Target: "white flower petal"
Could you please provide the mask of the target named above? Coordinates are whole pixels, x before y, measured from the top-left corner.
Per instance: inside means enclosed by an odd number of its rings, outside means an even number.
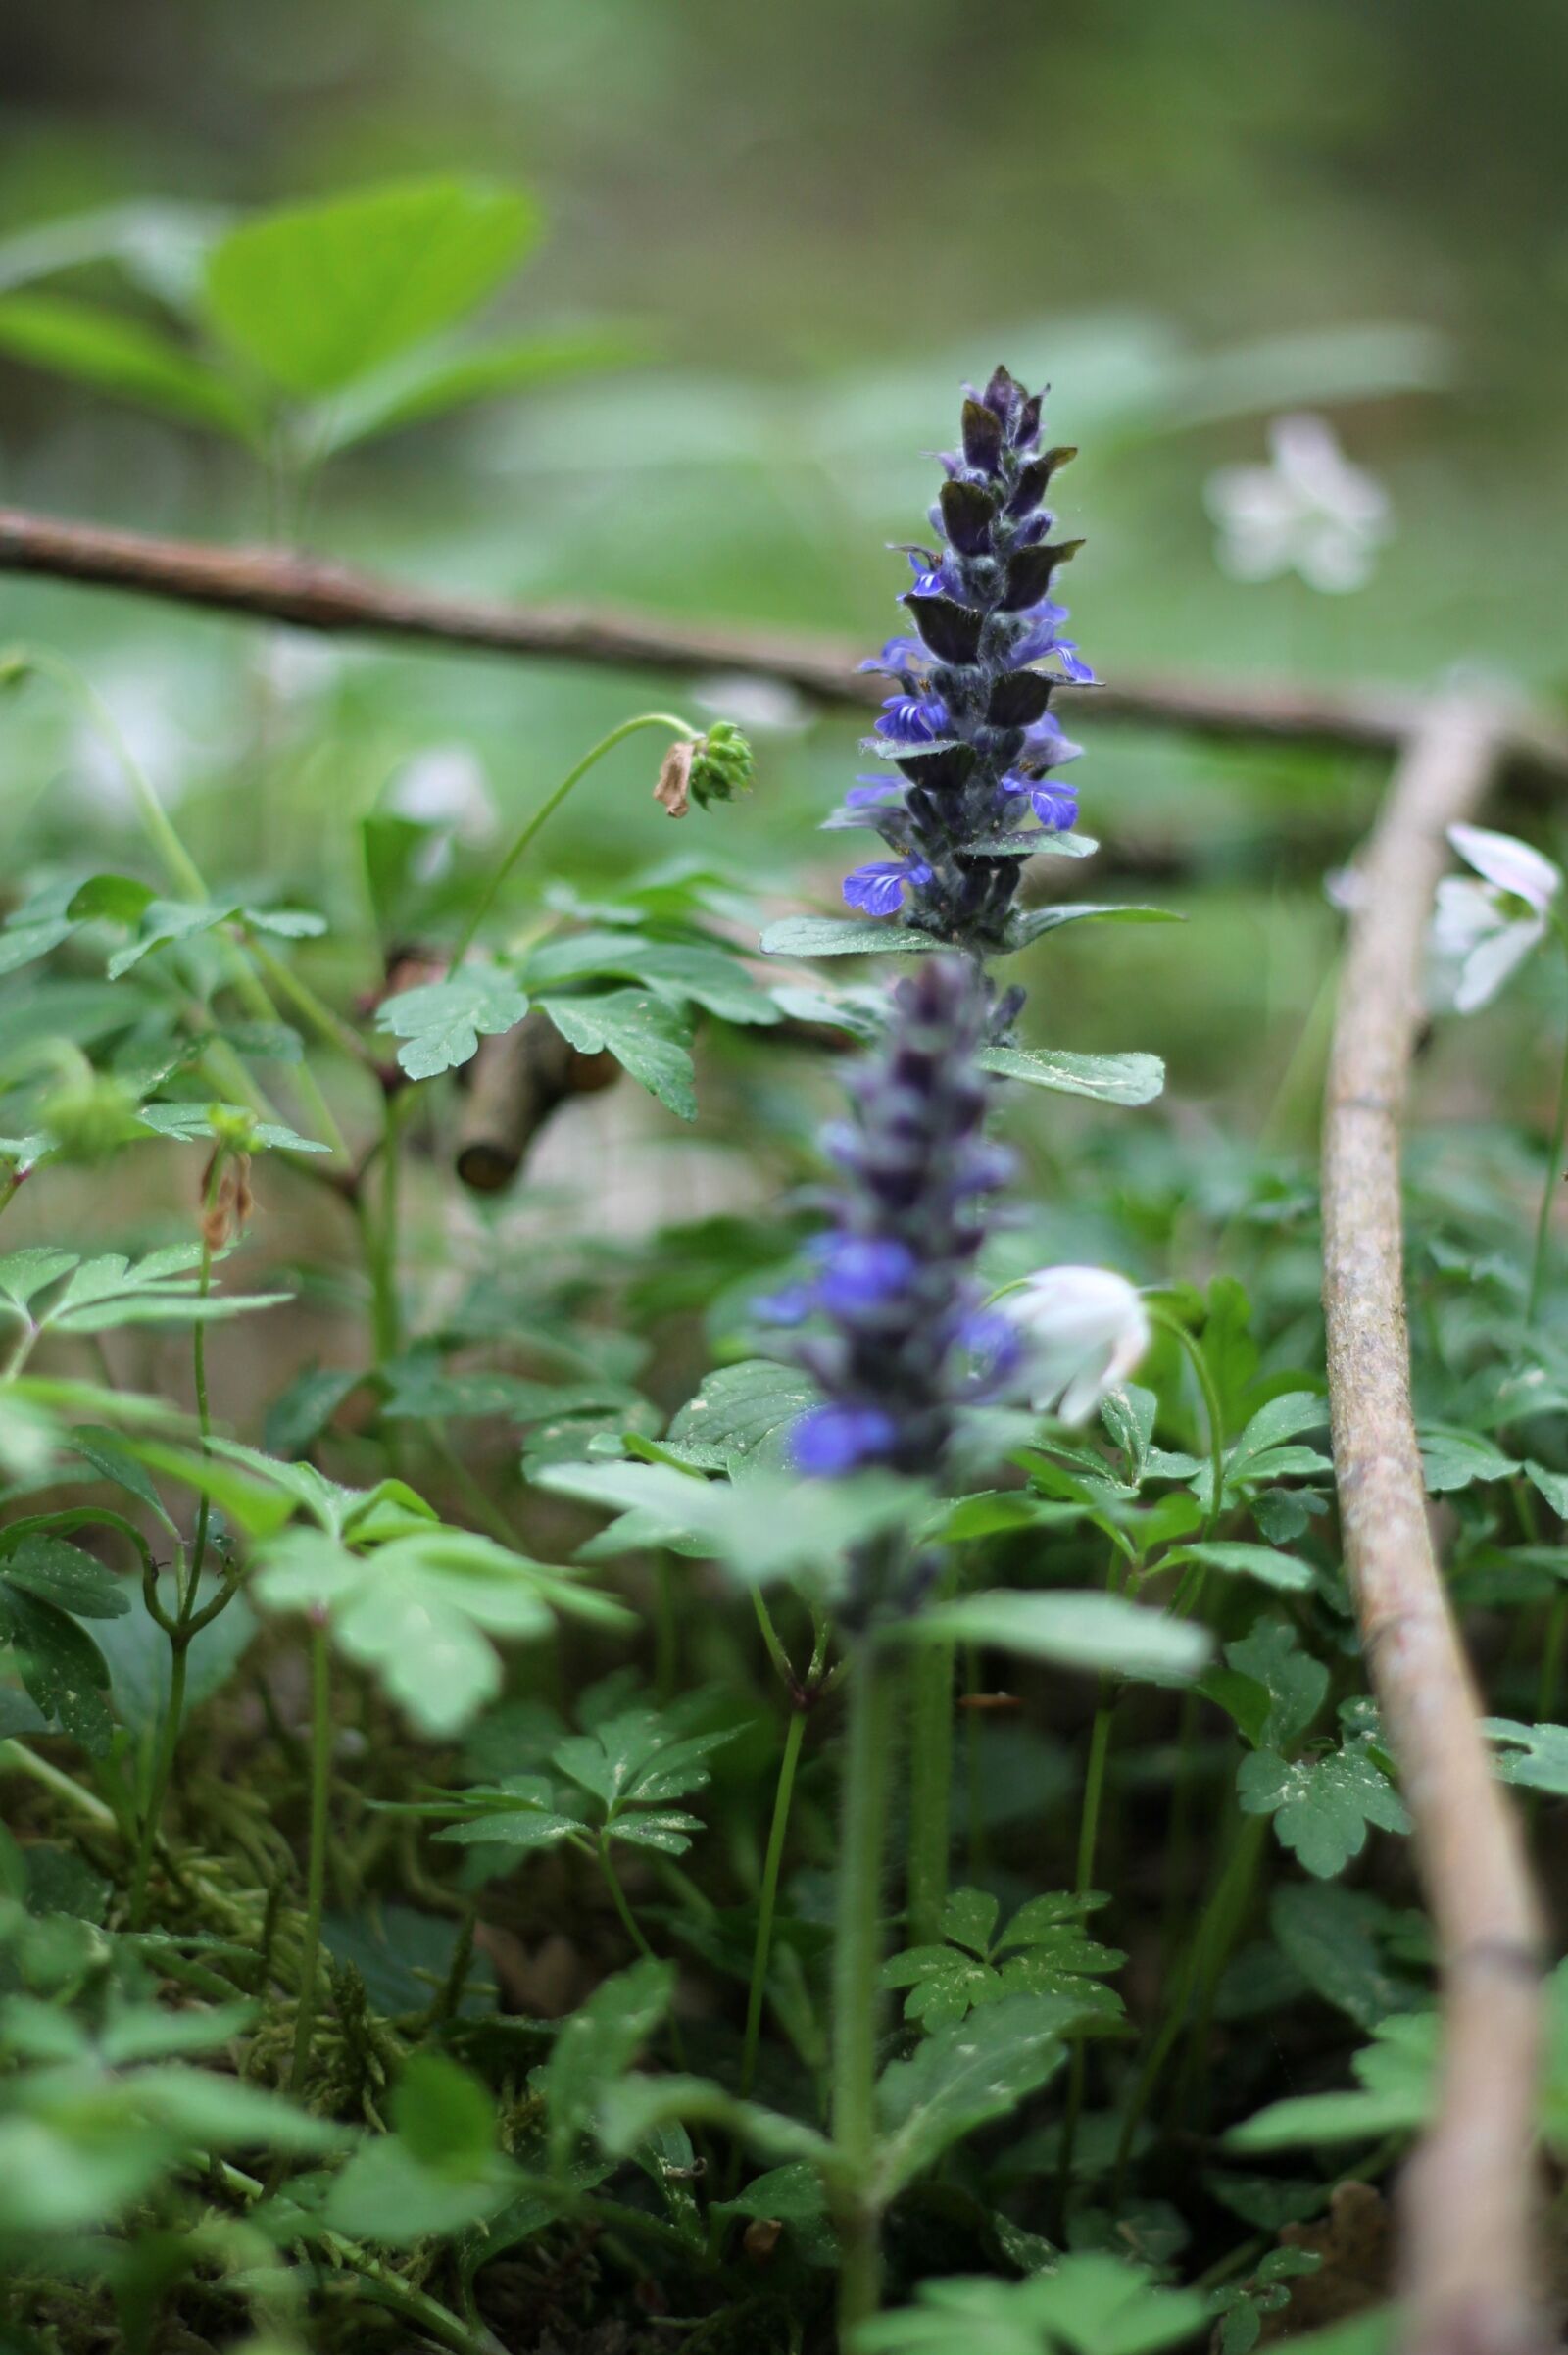
[[[1137,1289],[1113,1270],[1070,1265],[1041,1271],[1000,1301],[1004,1310],[1020,1328],[1030,1349],[1026,1374],[1037,1408],[1054,1409],[1068,1423],[1083,1422],[1105,1394],[1133,1371],[1150,1345],[1151,1327],[1147,1310]]]
[[[1493,830],[1457,823],[1447,829],[1448,840],[1455,851],[1490,883],[1523,900],[1544,915],[1562,887],[1563,873],[1550,859],[1517,839]]]
[[[1533,919],[1506,926],[1476,947],[1465,959],[1453,994],[1454,1010],[1466,1014],[1490,1004],[1543,937],[1546,928],[1543,919]]]

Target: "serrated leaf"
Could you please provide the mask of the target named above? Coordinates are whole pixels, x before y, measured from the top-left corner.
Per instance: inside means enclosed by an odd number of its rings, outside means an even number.
[[[0,1581],[74,1616],[100,1619],[123,1616],[130,1610],[130,1598],[122,1584],[93,1556],[52,1533],[30,1530],[0,1553]]]
[[[1425,1484],[1429,1494],[1441,1494],[1463,1490],[1478,1482],[1484,1483],[1512,1477],[1521,1467],[1482,1434],[1460,1427],[1438,1425],[1424,1427],[1418,1434]]]
[[[678,1117],[694,1121],[697,1112],[689,1019],[661,998],[647,992],[628,989],[583,998],[542,998],[538,1005],[569,1044],[583,1054],[611,1053],[633,1078]]]
[[[1289,1744],[1312,1723],[1327,1693],[1330,1673],[1326,1665],[1299,1650],[1295,1629],[1282,1619],[1260,1619],[1247,1637],[1226,1646],[1225,1657],[1228,1666],[1262,1689],[1269,1698],[1254,1739],[1260,1746],[1280,1747]]]
[[[956,2277],[921,2282],[916,2304],[861,2325],[855,2336],[856,2355],[951,2355],[959,2348],[989,2355],[1157,2355],[1157,2351],[1196,2340],[1210,2319],[1209,2301],[1198,2291],[1158,2286],[1147,2272],[1118,2256],[1083,2252],[1064,2255],[1050,2269],[1021,2281]]]
[[[523,976],[531,992],[554,995],[564,983],[595,978],[620,978],[637,984],[676,1006],[698,1005],[723,1020],[744,1025],[770,1025],[779,1019],[778,1009],[732,954],[710,944],[658,941],[632,934],[590,931],[545,942],[528,956]]]
[[[1369,1756],[1348,1750],[1313,1759],[1288,1761],[1275,1750],[1260,1747],[1242,1760],[1237,1777],[1238,1799],[1244,1813],[1273,1815],[1276,1836],[1308,1872],[1327,1880],[1342,1871],[1363,1848],[1369,1824],[1399,1833],[1409,1830],[1408,1815],[1387,1777]]]
[[[480,1035],[503,1035],[522,1020],[530,1003],[508,973],[494,966],[471,963],[443,981],[418,985],[384,1000],[377,1012],[377,1027],[402,1039],[397,1060],[411,1079],[424,1080],[466,1063],[476,1054]]]

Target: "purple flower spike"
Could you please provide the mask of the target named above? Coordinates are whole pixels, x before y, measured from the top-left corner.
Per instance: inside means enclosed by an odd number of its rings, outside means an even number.
[[[940,697],[929,695],[921,697],[900,695],[886,698],[877,726],[878,735],[891,744],[917,745],[932,742],[946,735],[951,723],[947,707]]]
[[[1054,831],[1068,831],[1075,825],[1078,814],[1078,796],[1075,788],[1055,781],[1042,781],[1031,786],[1029,798],[1036,814],[1043,826]]]
[[[797,1469],[816,1478],[832,1478],[870,1462],[885,1459],[897,1435],[892,1417],[880,1408],[829,1405],[812,1411],[798,1425],[792,1437],[791,1450]]]

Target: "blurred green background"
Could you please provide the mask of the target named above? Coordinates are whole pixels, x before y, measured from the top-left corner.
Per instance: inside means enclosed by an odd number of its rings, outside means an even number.
[[[1568,231],[1560,158],[1568,66],[1559,0],[1514,0],[1483,21],[1463,0],[16,0],[0,22],[0,276],[58,223],[140,199],[225,212],[431,171],[480,171],[533,191],[546,224],[527,266],[491,308],[501,330],[610,329],[626,356],[339,457],[286,521],[318,549],[475,593],[602,598],[756,624],[831,629],[869,649],[893,626],[903,565],[884,542],[918,535],[960,381],[1004,361],[1053,384],[1050,431],[1084,451],[1062,486],[1065,523],[1089,537],[1067,590],[1086,654],[1112,680],[1152,671],[1433,681],[1457,666],[1516,676],[1549,698],[1566,678],[1559,552],[1568,515]],[[350,824],[421,753],[463,750],[507,812],[524,810],[594,732],[649,699],[646,682],[300,639],[58,587],[0,582],[0,634],[62,646],[99,686],[203,857],[328,902],[350,896]],[[1062,938],[1035,1014],[1060,1044],[1159,1049],[1188,1097],[1232,1093],[1256,1126],[1301,1036],[1336,932],[1315,880],[1376,796],[1375,763],[1252,754],[1098,730],[1085,719],[1084,824],[1102,839],[1176,847],[1196,872],[1154,890],[1190,913],[1188,929]],[[277,528],[277,485],[243,451],[0,357],[0,498],[51,511],[226,539]],[[1315,409],[1391,497],[1395,528],[1364,588],[1325,595],[1295,576],[1246,583],[1221,568],[1204,489],[1216,467],[1263,461],[1271,417]],[[852,727],[781,711],[760,732],[760,791],[699,841],[783,903],[833,904],[842,845],[809,830],[856,765]],[[63,713],[30,695],[3,717],[8,839],[57,855],[132,832],[106,760]],[[576,869],[621,869],[677,848],[631,755],[556,823],[551,854]],[[136,268],[99,260],[51,281],[155,312],[206,214],[144,215]]]

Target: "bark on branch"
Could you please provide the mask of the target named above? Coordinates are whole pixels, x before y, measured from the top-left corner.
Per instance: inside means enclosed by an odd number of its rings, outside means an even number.
[[[0,572],[29,573],[132,592],[328,633],[361,632],[448,647],[630,670],[695,675],[739,671],[779,681],[829,707],[872,708],[885,684],[857,670],[857,653],[830,640],[746,632],[593,608],[514,605],[422,592],[341,565],[268,548],[234,548],[168,539],[0,509]],[[1096,719],[1178,729],[1218,738],[1313,742],[1396,754],[1422,722],[1426,700],[1403,691],[1335,691],[1281,684],[1200,684],[1153,679],[1091,689],[1062,686],[1063,704],[1089,708]],[[1510,718],[1504,751],[1509,764],[1523,773],[1568,774],[1568,737],[1521,715]]]
[[[1547,2343],[1534,2298],[1534,2114],[1541,2003],[1541,1929],[1516,1817],[1493,1770],[1479,1723],[1480,1703],[1434,1554],[1412,1414],[1402,1269],[1400,1132],[1417,1026],[1424,933],[1439,875],[1447,859],[1445,828],[1477,809],[1503,760],[1505,721],[1472,703],[1439,704],[1401,758],[1361,869],[1361,897],[1350,924],[1328,1084],[1323,1157],[1324,1291],[1335,1460],[1346,1555],[1370,1675],[1414,1825],[1418,1864],[1436,1934],[1445,1997],[1439,2110],[1401,2183],[1401,2282],[1406,2355],[1532,2355]]]

